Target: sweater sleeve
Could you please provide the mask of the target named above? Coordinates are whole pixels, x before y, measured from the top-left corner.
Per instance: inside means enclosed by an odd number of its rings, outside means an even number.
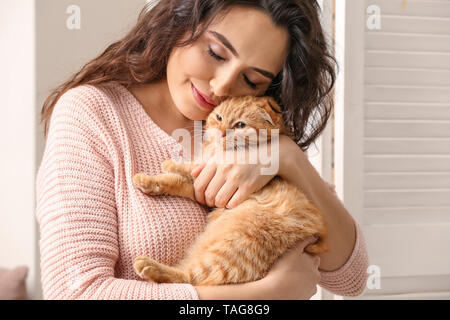
[[[343,296],[356,296],[361,295],[366,287],[366,284],[368,277],[367,269],[369,265],[368,253],[363,233],[358,223],[353,220],[355,225],[355,244],[352,253],[346,263],[338,269],[333,271],[320,271],[321,277],[319,284],[321,287],[335,294]],[[328,184],[334,193],[336,196],[334,185]]]
[[[77,87],[66,92],[58,101],[53,111],[43,158],[36,178],[36,216],[40,229],[41,280],[45,299],[199,299],[195,288],[190,284],[155,283],[135,280],[115,278],[115,266],[120,254],[118,243],[118,223],[116,205],[115,182],[113,165],[109,155],[100,113],[104,105],[99,105],[98,100],[93,100],[91,95],[85,94]]]

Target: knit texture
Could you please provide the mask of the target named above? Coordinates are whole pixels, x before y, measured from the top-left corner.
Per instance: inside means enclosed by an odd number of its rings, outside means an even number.
[[[338,295],[347,296],[357,296],[363,293],[363,292],[366,287],[368,276],[367,269],[369,266],[369,262],[366,244],[361,228],[358,223],[354,222],[355,226],[356,239],[353,251],[346,263],[337,270],[333,271],[321,271],[321,280],[319,283],[320,286]]]
[[[200,299],[192,284],[160,284],[142,281],[134,272],[133,265],[136,256],[147,256],[169,265],[176,263],[205,227],[207,215],[210,209],[189,199],[169,196],[150,197],[133,188],[132,176],[139,171],[152,175],[160,173],[160,164],[166,159],[179,155],[180,145],[177,141],[154,123],[130,91],[122,85],[113,82],[100,85],[82,85],[65,92],[55,105],[50,124],[44,155],[36,177],[36,215],[40,228],[41,279],[45,299]],[[361,293],[366,283],[368,259],[364,239],[357,223],[356,243],[351,258],[337,271],[321,272],[322,278],[320,285],[330,291],[343,295],[353,295]]]

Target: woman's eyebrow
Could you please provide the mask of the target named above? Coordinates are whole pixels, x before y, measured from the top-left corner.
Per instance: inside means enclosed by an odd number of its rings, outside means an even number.
[[[213,31],[207,31],[218,40],[232,52],[234,56],[239,57],[239,55],[236,50],[231,44],[225,36],[217,32]],[[252,67],[250,68],[254,70],[266,77],[273,80],[276,76],[274,74],[268,71],[256,67]]]

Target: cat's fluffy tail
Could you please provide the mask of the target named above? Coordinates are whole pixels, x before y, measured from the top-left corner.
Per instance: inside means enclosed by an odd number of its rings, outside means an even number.
[[[190,283],[188,274],[174,267],[169,266],[160,263],[154,260],[147,257],[137,257],[134,264],[134,268],[137,274],[142,278],[148,281],[159,283]]]

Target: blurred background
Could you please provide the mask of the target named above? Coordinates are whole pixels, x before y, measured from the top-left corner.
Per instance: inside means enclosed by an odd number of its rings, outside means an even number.
[[[311,161],[325,180],[335,184],[338,195],[365,233],[370,258],[369,279],[365,293],[357,299],[450,299],[450,0],[322,0],[322,21],[340,67],[335,92],[335,111],[327,128],[308,153]],[[107,45],[120,38],[134,25],[146,0],[0,0],[0,88],[3,120],[0,129],[0,286],[0,299],[17,288],[16,298],[41,299],[39,259],[39,232],[35,217],[35,180],[45,146],[39,115],[43,102],[53,89],[94,57],[103,52]],[[320,289],[313,299],[347,299]],[[25,284],[26,293],[17,289]]]

